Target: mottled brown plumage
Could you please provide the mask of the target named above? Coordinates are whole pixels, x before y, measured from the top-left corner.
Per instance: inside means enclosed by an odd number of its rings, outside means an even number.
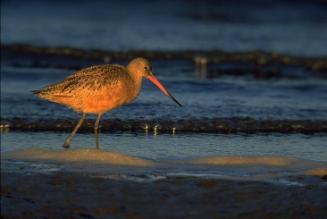
[[[99,148],[98,135],[98,128],[101,116],[106,112],[132,102],[138,95],[140,91],[142,83],[142,78],[145,77],[150,80],[168,96],[172,98],[177,104],[181,106],[179,102],[171,95],[153,75],[151,71],[151,64],[145,58],[136,58],[129,63],[126,67],[120,65],[112,64],[93,66],[80,70],[69,76],[62,81],[48,86],[40,90],[33,92],[39,97],[53,102],[67,106],[75,110],[84,114],[70,136],[66,140],[64,144],[65,149],[69,147],[72,138],[85,119],[85,115],[90,113],[98,115],[95,125],[96,143],[97,148]]]
[[[34,92],[36,95],[47,100],[68,106],[78,112],[99,114],[113,109],[129,102],[136,98],[139,92],[141,85],[141,77],[134,77],[129,73],[125,67],[118,65],[100,65],[86,68],[76,72],[62,81],[48,86],[39,91]]]

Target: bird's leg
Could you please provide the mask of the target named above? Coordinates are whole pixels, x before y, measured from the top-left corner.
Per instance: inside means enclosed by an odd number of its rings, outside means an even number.
[[[68,148],[70,147],[70,143],[72,139],[82,124],[86,116],[86,115],[84,112],[81,118],[76,126],[72,132],[66,139],[63,145],[64,148]]]
[[[96,139],[96,149],[100,149],[99,142],[99,125],[102,114],[98,114],[94,127],[94,131]]]

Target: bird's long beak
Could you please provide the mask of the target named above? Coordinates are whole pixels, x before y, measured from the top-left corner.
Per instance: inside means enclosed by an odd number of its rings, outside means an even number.
[[[160,89],[164,94],[172,99],[178,106],[182,107],[182,106],[169,92],[157,79],[156,77],[152,75],[152,76],[147,77],[147,79],[148,79]]]

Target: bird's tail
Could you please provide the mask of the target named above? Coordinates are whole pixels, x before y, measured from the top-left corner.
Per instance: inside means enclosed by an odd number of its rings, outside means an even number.
[[[36,95],[41,91],[39,90],[32,90],[31,92]]]
[[[40,89],[42,90],[32,90],[31,92],[35,95],[41,98],[48,99],[48,95],[49,96],[47,91]]]
[[[34,95],[38,96],[42,96],[42,90],[33,90],[31,91]]]
[[[71,103],[73,99],[73,97],[68,95],[60,94],[53,94],[46,89],[42,89],[38,90],[35,90],[31,91],[32,93],[42,99],[44,99],[53,102],[66,105],[65,104],[69,105],[69,103]]]

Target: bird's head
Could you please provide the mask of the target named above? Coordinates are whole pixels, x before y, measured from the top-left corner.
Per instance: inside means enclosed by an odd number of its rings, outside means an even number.
[[[127,68],[130,72],[134,72],[133,73],[146,78],[152,82],[154,84],[166,95],[172,99],[175,103],[181,107],[182,106],[169,92],[158,80],[153,74],[152,72],[152,68],[151,64],[147,59],[143,58],[135,58],[137,59],[133,59],[128,65]]]

